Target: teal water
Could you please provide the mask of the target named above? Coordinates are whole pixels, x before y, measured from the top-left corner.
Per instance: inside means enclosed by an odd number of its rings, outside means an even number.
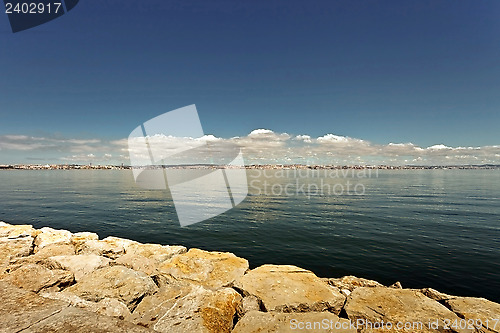
[[[350,274],[376,280],[389,285],[398,280],[407,288],[432,287],[443,292],[459,295],[484,297],[500,302],[500,170],[386,170],[364,179],[354,176],[340,177],[290,174],[284,175],[271,170],[264,174],[249,169],[250,195],[236,208],[210,220],[184,228],[179,227],[173,204],[168,191],[150,191],[137,188],[129,170],[102,171],[81,170],[55,171],[0,171],[0,220],[13,223],[29,223],[37,227],[48,226],[73,231],[93,231],[104,237],[111,235],[152,243],[177,244],[209,250],[229,251],[248,259],[252,268],[265,263],[292,264],[312,270],[320,277],[336,277]],[[321,185],[322,178],[324,187],[337,185],[337,194],[315,191],[304,193],[295,190],[303,183]],[[338,193],[348,181],[365,189],[361,195]],[[279,193],[289,183],[288,194]],[[267,194],[263,182],[268,181]]]

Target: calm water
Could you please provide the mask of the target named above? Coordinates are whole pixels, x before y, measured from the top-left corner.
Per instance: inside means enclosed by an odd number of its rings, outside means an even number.
[[[167,191],[145,191],[136,187],[130,171],[75,171],[0,171],[0,220],[15,223],[29,223],[36,227],[49,226],[74,231],[95,231],[102,237],[113,235],[151,243],[178,244],[210,250],[229,251],[249,259],[252,268],[266,263],[292,264],[309,269],[323,277],[336,277],[350,274],[390,284],[399,279],[406,288],[432,287],[441,291],[458,295],[482,296],[498,302],[500,297],[500,170],[381,171],[369,178],[359,178],[359,174],[336,178],[331,175],[304,175],[249,171],[250,194],[245,201],[234,209],[208,221],[183,228],[179,227],[171,198]],[[364,191],[363,195],[347,195],[347,180],[353,185],[358,184],[357,193]],[[301,193],[300,184],[313,184],[309,193]],[[288,184],[288,195],[279,192]],[[337,183],[336,194],[328,193]],[[323,193],[314,189],[323,184]]]

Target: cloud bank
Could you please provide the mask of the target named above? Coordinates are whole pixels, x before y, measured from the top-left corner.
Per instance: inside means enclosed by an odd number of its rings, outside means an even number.
[[[148,137],[149,143],[166,151],[180,151],[193,147],[200,147],[200,141],[207,147],[222,147],[226,144],[236,145],[243,151],[246,164],[323,164],[346,165],[452,165],[479,164],[500,164],[500,145],[473,147],[453,147],[440,143],[427,147],[421,147],[411,143],[376,144],[365,140],[332,134],[315,137],[306,134],[294,135],[286,133],[278,133],[268,129],[256,129],[245,136],[228,138],[220,138],[209,134],[199,138],[183,138],[160,135]],[[0,140],[0,163],[14,163],[13,158],[28,160],[42,160],[46,163],[67,163],[84,164],[88,163],[117,164],[129,164],[128,139],[113,140],[91,139],[85,140],[79,139],[49,138],[20,135],[1,135]],[[210,163],[210,157],[208,153],[200,163]]]

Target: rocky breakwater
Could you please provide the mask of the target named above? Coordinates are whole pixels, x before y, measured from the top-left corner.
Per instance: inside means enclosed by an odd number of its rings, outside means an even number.
[[[249,270],[249,262],[230,253],[210,252],[178,246],[144,244],[111,236],[101,240],[96,233],[76,233],[48,228],[35,229],[28,225],[11,225],[0,221],[0,332],[239,332],[495,332],[500,333],[500,305],[481,298],[449,296],[432,289],[403,289],[399,283],[386,287],[377,282],[350,276],[338,278],[320,278],[310,271],[295,266],[283,265],[265,265]]]

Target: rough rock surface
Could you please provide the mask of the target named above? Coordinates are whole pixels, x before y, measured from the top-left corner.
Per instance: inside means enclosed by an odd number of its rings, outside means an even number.
[[[111,317],[96,314],[85,310],[72,307],[62,308],[61,311],[41,321],[33,324],[28,330],[21,332],[40,333],[54,332],[101,333],[121,333],[125,332],[130,333],[143,333],[148,332],[152,333],[155,331],[142,327],[138,326],[126,321]]]
[[[74,280],[73,274],[69,271],[57,269],[52,270],[37,264],[28,264],[20,267],[7,275],[4,280],[20,288],[29,290],[34,292],[38,292],[44,289],[48,289],[57,291],[72,283]]]
[[[126,253],[114,261],[114,264],[121,265],[127,267],[136,271],[142,272],[149,276],[158,274],[157,266],[157,262],[153,260],[140,255],[138,255],[131,253]]]
[[[418,291],[406,289],[399,289],[380,287],[359,287],[354,290],[348,298],[344,308],[350,320],[354,322],[365,319],[366,323],[389,322],[396,326],[397,322],[415,324],[410,330],[401,330],[404,332],[449,332],[452,330],[446,330],[444,320],[454,321],[460,318],[457,315],[438,302],[427,297]],[[437,327],[430,327],[428,323],[438,322]],[[457,330],[457,332],[474,332],[466,329],[464,330]],[[364,325],[365,328],[370,326]]]
[[[145,296],[139,304],[134,310],[132,317],[134,322],[143,326],[148,327],[153,326],[159,318],[172,309],[177,300],[182,298],[189,294],[194,288],[200,286],[194,286],[188,283],[180,283],[173,281],[173,283],[160,287],[157,293],[151,295]]]
[[[183,246],[173,246],[154,244],[144,244],[135,243],[127,245],[125,249],[127,254],[139,255],[155,261],[159,263],[163,262],[179,254],[186,253],[187,249]]]
[[[38,294],[45,298],[61,301],[69,305],[77,307],[84,308],[90,307],[98,303],[87,301],[78,296],[71,293],[65,292],[67,293],[59,292],[50,292],[42,291]]]
[[[383,285],[376,281],[360,278],[353,276],[346,276],[339,278],[329,278],[323,279],[329,284],[342,290],[347,290],[351,293],[355,288],[362,287],[382,287]]]
[[[40,233],[36,237],[34,241],[34,253],[38,252],[42,248],[51,244],[65,243],[68,244],[71,242],[72,233],[66,230],[58,230],[47,227],[40,228]]]
[[[319,278],[311,272],[294,266],[264,265],[248,272],[248,261],[230,253],[214,252],[192,249],[188,253],[184,247],[146,244],[114,237],[99,240],[96,233],[75,233],[47,228],[37,230],[28,225],[13,226],[0,221],[0,332],[232,332],[346,332],[373,333],[396,332],[487,332],[500,333],[500,305],[482,298],[460,297],[445,294],[430,288],[418,289],[403,289],[400,283],[388,288],[375,281],[349,276],[338,278]],[[369,327],[382,322],[418,325],[410,328]],[[471,322],[483,322],[483,327],[459,329]]]
[[[38,234],[38,230],[34,229],[32,225],[11,225],[4,222],[0,221],[0,238],[9,238],[11,239],[23,237],[34,237]]]
[[[332,287],[319,278],[312,272],[298,267],[289,265],[263,265],[247,273],[239,280],[235,283],[235,287],[243,291],[244,295],[253,295],[262,300],[263,305],[267,311],[297,312],[312,311],[330,311],[336,314],[339,313],[345,301],[345,296],[342,295],[337,288]]]
[[[71,237],[71,243],[76,247],[74,248],[79,249],[81,245],[88,241],[93,240],[98,240],[99,236],[95,233],[89,232],[77,232],[79,233],[74,233]]]
[[[240,258],[231,253],[217,252],[209,252],[197,249],[191,249],[187,252],[176,256],[159,266],[159,272],[170,275],[177,279],[189,280],[209,288],[215,289],[227,286],[231,286],[235,280],[240,279],[248,269],[249,265],[246,259]]]
[[[233,327],[233,321],[241,301],[241,297],[233,288],[224,288],[214,291],[198,285],[173,285],[169,288],[165,288],[155,295],[147,296],[139,305],[135,310],[133,314],[135,323],[148,327],[160,332],[230,332]]]
[[[31,262],[40,262],[50,257],[56,256],[71,255],[75,255],[75,247],[71,244],[59,244],[51,244],[44,247],[40,249],[34,254],[27,258]]]
[[[248,312],[253,311],[260,311],[261,309],[261,305],[259,299],[254,296],[250,295],[243,298],[240,306],[238,309],[238,316],[241,317]]]
[[[77,250],[77,254],[81,255],[86,254],[92,254],[100,256],[104,256],[111,259],[115,259],[125,253],[123,246],[111,244],[102,240],[91,240],[83,243],[79,246]]]
[[[126,304],[128,308],[132,311],[140,300],[144,297],[157,291],[158,287],[154,283],[152,279],[142,272],[137,272],[123,266],[110,266],[96,270],[89,274],[83,276],[81,280],[74,285],[65,289],[64,292],[69,292],[79,296],[86,300],[97,302],[105,298],[115,298]]]
[[[130,311],[126,305],[122,302],[114,298],[105,298],[97,303],[96,307],[91,308],[94,312],[105,315],[115,317],[122,319],[130,320],[131,315]]]
[[[31,237],[24,237],[22,238],[9,239],[7,238],[0,238],[0,276],[8,270],[8,266],[17,259],[28,256],[30,253],[32,248],[33,238]]]
[[[71,332],[94,333],[107,332],[111,333],[120,332],[153,332],[151,330],[138,326],[126,321],[103,315],[97,315],[97,314],[73,307],[69,307],[66,302],[45,298],[38,295],[32,292],[18,288],[4,281],[0,281],[0,332],[44,332]]]
[[[0,327],[2,332],[18,332],[29,327],[31,325],[59,312],[65,305],[64,303],[51,300],[47,300],[39,296],[32,292],[18,288],[11,284],[4,281],[0,281]]]
[[[79,281],[85,275],[90,273],[99,268],[103,267],[108,266],[111,261],[110,259],[101,256],[93,255],[68,255],[64,256],[56,256],[50,257],[44,262],[48,265],[55,268],[67,270],[71,271],[74,275],[76,281]]]
[[[36,254],[32,254],[28,256],[24,256],[16,257],[10,259],[10,263],[5,267],[4,271],[11,272],[25,265],[30,264],[44,264],[48,258],[53,256],[66,255],[74,255],[75,253],[74,247],[70,244],[51,244],[39,250]]]
[[[419,291],[428,297],[437,301],[442,301],[448,299],[456,297],[454,296],[448,295],[440,292],[434,289],[430,288],[425,288],[417,290]]]
[[[79,246],[78,250],[78,254],[93,254],[107,257],[111,259],[116,259],[125,253],[126,247],[135,244],[139,244],[138,242],[116,237],[108,237],[102,240],[90,240],[83,243]]]
[[[402,284],[398,281],[396,282],[390,286],[389,287],[389,288],[402,289],[403,289]]]
[[[112,298],[105,298],[98,302],[87,301],[75,295],[70,293],[54,292],[43,292],[39,294],[43,297],[61,301],[66,303],[68,305],[76,307],[81,308],[100,314],[127,320],[131,320],[131,315],[130,311],[124,303],[116,299]]]
[[[467,321],[472,320],[482,323],[484,328],[494,332],[500,332],[500,304],[495,303],[483,298],[465,297],[456,297],[447,300],[443,303],[451,310]]]
[[[343,332],[356,333],[356,329],[349,328],[349,320],[342,319],[332,313],[328,312],[289,313],[250,311],[237,323],[233,331],[235,333],[264,333],[281,332],[285,333],[300,332]],[[341,326],[344,325],[344,330]]]

